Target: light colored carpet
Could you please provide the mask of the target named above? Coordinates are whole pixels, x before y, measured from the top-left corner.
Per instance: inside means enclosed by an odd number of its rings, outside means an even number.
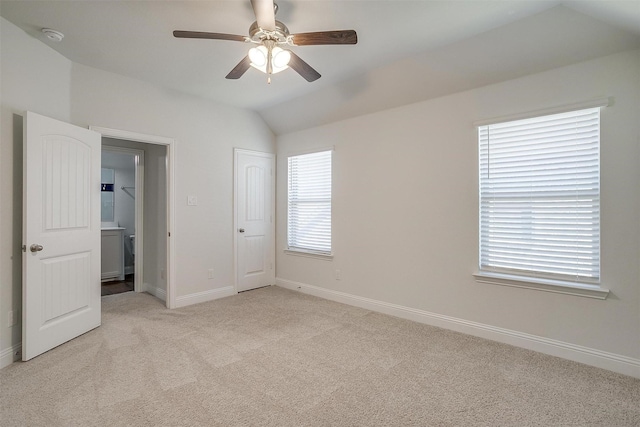
[[[269,287],[198,305],[170,311],[151,295],[130,293],[103,298],[103,326],[26,363],[16,363],[0,371],[0,426],[413,426],[552,426],[640,426],[640,380],[557,358],[320,299],[276,287]]]

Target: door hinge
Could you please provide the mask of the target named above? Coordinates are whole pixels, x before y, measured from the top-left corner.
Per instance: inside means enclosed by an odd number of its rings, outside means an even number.
[[[25,252],[26,252],[26,245],[22,245],[22,251]]]
[[[171,237],[171,233],[169,231],[168,233],[168,237]]]

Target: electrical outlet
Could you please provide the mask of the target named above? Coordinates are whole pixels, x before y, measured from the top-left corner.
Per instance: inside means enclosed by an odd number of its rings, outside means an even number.
[[[187,205],[190,206],[197,206],[198,202],[198,200],[197,196],[193,195],[189,195],[191,196],[188,196]]]
[[[214,277],[214,271],[213,269],[209,269],[208,272],[208,279],[213,279]]]
[[[335,277],[335,280],[341,280],[341,271],[340,269],[336,269],[334,273]]]

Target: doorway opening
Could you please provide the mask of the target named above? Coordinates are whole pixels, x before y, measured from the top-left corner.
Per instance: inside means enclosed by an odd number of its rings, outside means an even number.
[[[173,234],[174,203],[173,178],[174,139],[141,134],[125,131],[90,126],[90,129],[102,133],[102,150],[108,159],[110,155],[128,157],[135,165],[133,185],[124,181],[113,184],[116,209],[119,201],[125,205],[134,206],[134,223],[131,227],[131,220],[120,222],[119,218],[109,225],[122,230],[122,247],[123,269],[125,286],[129,279],[133,278],[133,291],[138,292],[147,292],[164,301],[169,309],[175,307],[175,291],[172,285],[175,279]]]
[[[105,296],[132,291],[141,292],[143,285],[142,249],[136,251],[136,236],[143,242],[144,218],[143,214],[144,202],[144,150],[106,145],[107,141],[103,141],[101,153],[101,268],[101,296]]]

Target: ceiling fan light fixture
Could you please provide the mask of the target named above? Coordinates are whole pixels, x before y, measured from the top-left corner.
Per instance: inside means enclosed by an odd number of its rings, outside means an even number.
[[[248,53],[252,65],[257,68],[261,67],[265,67],[267,62],[267,48],[261,44],[260,46],[251,48]]]
[[[272,74],[278,73],[288,68],[288,64],[291,57],[290,52],[277,46],[272,48],[271,55]],[[267,47],[261,44],[260,46],[254,47],[249,50],[248,54],[251,61],[251,66],[259,70],[264,73],[267,73],[267,58],[269,53]]]
[[[287,67],[291,58],[290,51],[282,49],[276,46],[272,51],[272,59],[274,68],[283,68],[283,69]]]

